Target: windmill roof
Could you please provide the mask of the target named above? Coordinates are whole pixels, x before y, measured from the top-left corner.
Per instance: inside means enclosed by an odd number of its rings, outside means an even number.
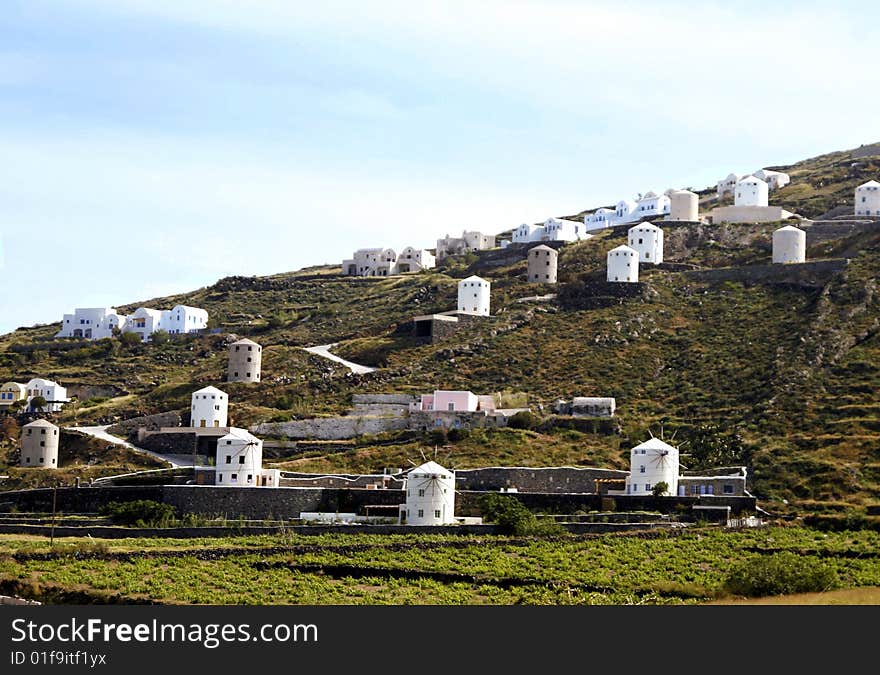
[[[249,442],[260,442],[260,439],[244,429],[232,427],[228,433],[218,439],[218,441],[235,439],[242,440]]]
[[[776,232],[785,231],[792,231],[802,233],[805,231],[791,225],[787,225],[777,229]]]
[[[39,419],[25,425],[24,426],[25,428],[30,427],[40,427],[53,428],[57,428],[55,425],[43,419]]]
[[[410,473],[426,473],[430,474],[437,473],[451,473],[451,471],[433,461],[428,461],[412,469]]]
[[[532,251],[539,250],[543,250],[556,251],[553,248],[545,245],[539,245],[529,249],[530,253]]]
[[[624,244],[623,244],[616,247],[609,252],[620,251],[625,251],[634,253],[638,253],[635,250]]]
[[[879,183],[875,180],[871,180],[857,187],[860,187],[858,188],[871,187],[880,187],[880,183]]]
[[[678,449],[657,438],[652,438],[636,446],[632,449],[644,449],[648,450],[652,449],[663,450],[676,450]]]
[[[215,387],[211,386],[207,386],[192,393],[194,394],[205,393],[223,394],[227,393]]]
[[[488,281],[476,275],[472,275],[462,280],[462,282],[471,281],[476,281],[484,282]]]
[[[246,338],[242,338],[230,344],[237,345],[244,345],[242,344],[249,345],[260,346],[259,344],[251,340]]]

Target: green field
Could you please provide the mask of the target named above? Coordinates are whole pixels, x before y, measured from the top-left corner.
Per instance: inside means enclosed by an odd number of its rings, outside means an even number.
[[[780,552],[792,552],[808,563],[832,568],[844,590],[880,586],[880,533],[872,531],[822,532],[803,527],[777,526],[740,531],[705,528],[680,532],[645,532],[616,535],[569,535],[551,538],[414,534],[398,535],[290,535],[180,540],[176,539],[58,540],[53,548],[45,538],[0,535],[0,592],[34,598],[48,603],[271,604],[461,604],[618,605],[695,604],[736,600],[723,592],[724,580],[734,564]]]

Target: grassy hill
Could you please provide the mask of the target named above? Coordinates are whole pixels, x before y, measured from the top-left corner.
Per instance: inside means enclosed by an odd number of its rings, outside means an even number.
[[[683,463],[696,467],[704,455],[749,465],[753,491],[770,509],[846,509],[877,502],[880,489],[880,294],[877,287],[880,233],[860,230],[810,247],[807,260],[847,258],[850,263],[837,272],[791,272],[783,278],[760,280],[744,275],[715,280],[698,270],[768,264],[773,224],[667,228],[665,258],[683,268],[643,270],[643,293],[626,301],[590,295],[590,281],[604,278],[605,252],[624,241],[624,232],[604,231],[592,239],[562,248],[559,285],[555,289],[525,283],[525,262],[488,268],[486,256],[465,256],[433,270],[384,279],[339,277],[338,268],[318,267],[265,277],[229,277],[189,294],[140,301],[119,309],[127,312],[141,305],[166,307],[181,302],[206,308],[220,334],[174,339],[164,344],[126,346],[115,339],[92,343],[51,339],[59,324],[22,328],[0,338],[0,382],[50,376],[67,386],[83,385],[81,397],[59,416],[60,422],[103,422],[167,410],[186,410],[194,388],[217,383],[230,393],[233,423],[240,425],[346,412],[353,392],[424,392],[439,388],[464,388],[476,392],[527,391],[532,406],[547,411],[556,399],[582,395],[615,396],[618,403],[619,429],[573,429],[547,424],[536,430],[477,431],[447,443],[457,466],[571,464],[627,468],[627,449],[653,431],[683,442]],[[813,219],[842,204],[852,208],[853,187],[880,174],[880,156],[857,151],[835,152],[782,168],[792,174],[792,184],[772,194],[771,202]],[[404,436],[358,440],[346,450],[280,458],[279,466],[304,470],[372,470],[401,465],[438,439]],[[409,335],[412,316],[455,308],[457,280],[475,272],[491,280],[493,316],[436,345],[420,345]],[[264,381],[261,385],[223,384],[227,345],[231,335],[248,336],[264,345]],[[380,369],[363,376],[303,351],[300,347],[337,342],[334,353]],[[552,302],[521,301],[554,290],[559,296]],[[715,191],[704,191],[703,208],[711,208]]]

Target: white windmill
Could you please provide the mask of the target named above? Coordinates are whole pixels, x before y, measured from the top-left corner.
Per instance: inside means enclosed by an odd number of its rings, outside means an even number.
[[[401,523],[411,525],[446,525],[455,523],[454,513],[455,497],[455,473],[430,459],[413,468],[407,473],[405,485],[406,503],[400,507]]]
[[[677,495],[678,477],[680,468],[678,448],[652,435],[652,438],[634,447],[631,451],[631,470],[626,482],[626,493],[632,495],[651,495],[656,485],[662,482],[667,484],[666,495]]]

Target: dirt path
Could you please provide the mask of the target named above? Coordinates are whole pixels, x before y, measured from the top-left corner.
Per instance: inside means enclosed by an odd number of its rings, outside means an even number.
[[[365,366],[351,362],[333,354],[329,351],[335,344],[324,345],[305,348],[302,348],[308,352],[339,363],[350,369],[353,373],[360,374],[365,374],[377,370],[371,367]]]

